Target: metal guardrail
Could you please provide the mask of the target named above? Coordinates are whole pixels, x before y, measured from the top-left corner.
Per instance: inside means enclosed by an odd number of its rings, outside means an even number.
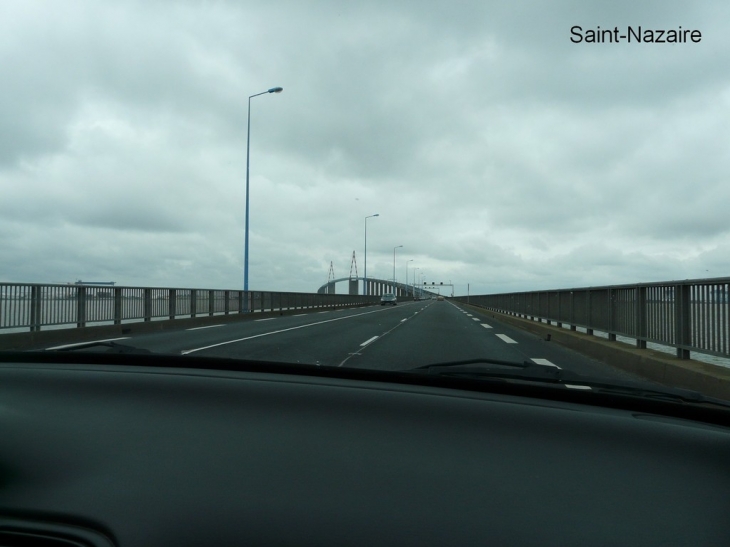
[[[0,333],[9,329],[28,329],[32,332],[39,331],[44,327],[58,326],[83,327],[93,324],[120,324],[130,322],[160,320],[172,320],[177,318],[235,314],[285,310],[302,310],[320,308],[353,306],[377,302],[379,298],[373,296],[254,291],[225,290],[128,287],[103,287],[87,285],[57,285],[14,283],[0,283]]]
[[[677,358],[689,359],[691,351],[730,358],[730,278],[707,279],[610,286],[458,297],[454,300],[521,317],[556,324],[559,328],[566,324],[573,330],[580,326],[592,335],[594,330],[608,333],[608,340],[616,340],[617,335],[635,338],[637,348],[645,348],[648,341],[676,348]]]

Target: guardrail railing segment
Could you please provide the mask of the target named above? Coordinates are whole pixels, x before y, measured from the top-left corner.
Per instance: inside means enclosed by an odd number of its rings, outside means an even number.
[[[318,308],[354,306],[377,302],[380,298],[375,296],[256,291],[129,287],[114,287],[86,285],[57,285],[14,283],[0,283],[0,333],[20,329],[27,329],[32,332],[48,327],[68,326],[73,327],[84,327],[93,324],[119,324],[138,321],[169,320],[180,318],[285,310],[302,310]]]
[[[572,331],[581,326],[590,335],[595,330],[607,333],[609,340],[615,340],[617,335],[634,338],[638,348],[646,348],[647,341],[676,348],[677,357],[688,360],[691,351],[730,358],[730,278],[711,279],[662,282],[654,283],[511,293],[457,297],[458,301],[517,316],[556,324],[561,327],[567,324]]]

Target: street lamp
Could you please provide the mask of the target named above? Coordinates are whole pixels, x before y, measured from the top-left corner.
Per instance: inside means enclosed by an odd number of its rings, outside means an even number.
[[[283,87],[274,87],[263,92],[249,96],[248,101],[247,145],[246,172],[245,224],[245,247],[244,270],[244,286],[245,306],[244,311],[248,311],[248,280],[249,258],[249,181],[250,147],[250,128],[251,98],[268,93],[279,93],[283,91]]]
[[[408,281],[408,263],[412,261],[414,261],[414,259],[409,259],[406,263],[406,274],[405,278],[406,284],[406,295],[407,297]]]
[[[416,290],[416,272],[421,269],[419,268],[414,268],[413,275],[413,288],[414,296],[415,298]]]
[[[396,258],[396,249],[398,248],[402,248],[403,246],[404,245],[401,245],[394,247],[393,270],[393,292],[395,295],[396,291],[396,275],[395,270]]]
[[[369,293],[367,283],[367,219],[370,218],[379,216],[379,214],[373,214],[365,217],[365,239],[364,262],[364,281],[363,294],[366,295]]]

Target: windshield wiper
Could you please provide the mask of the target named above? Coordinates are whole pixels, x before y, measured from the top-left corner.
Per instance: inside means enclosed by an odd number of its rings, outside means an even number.
[[[466,360],[431,364],[407,370],[403,372],[422,373],[446,377],[495,381],[507,381],[514,380],[550,384],[568,389],[583,390],[612,395],[620,395],[679,403],[712,404],[730,408],[730,401],[706,396],[699,392],[680,388],[657,386],[639,383],[622,383],[618,384],[606,379],[589,377],[554,366],[533,363],[529,361],[519,362],[480,358]]]

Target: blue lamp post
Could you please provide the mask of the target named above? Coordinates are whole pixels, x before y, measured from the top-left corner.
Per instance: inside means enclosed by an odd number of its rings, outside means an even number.
[[[244,269],[244,296],[245,300],[244,307],[244,311],[249,311],[248,300],[248,287],[249,255],[249,176],[250,154],[250,137],[251,103],[251,98],[268,93],[282,93],[283,87],[273,87],[266,91],[249,96],[248,101],[247,145],[246,172],[246,187],[245,210],[245,246]]]
[[[397,294],[396,285],[396,249],[398,248],[402,248],[403,246],[404,245],[394,246],[393,257],[393,294]]]
[[[373,214],[365,217],[365,237],[364,260],[364,281],[363,294],[368,295],[369,293],[367,283],[367,219],[370,218],[379,216],[379,214]]]

